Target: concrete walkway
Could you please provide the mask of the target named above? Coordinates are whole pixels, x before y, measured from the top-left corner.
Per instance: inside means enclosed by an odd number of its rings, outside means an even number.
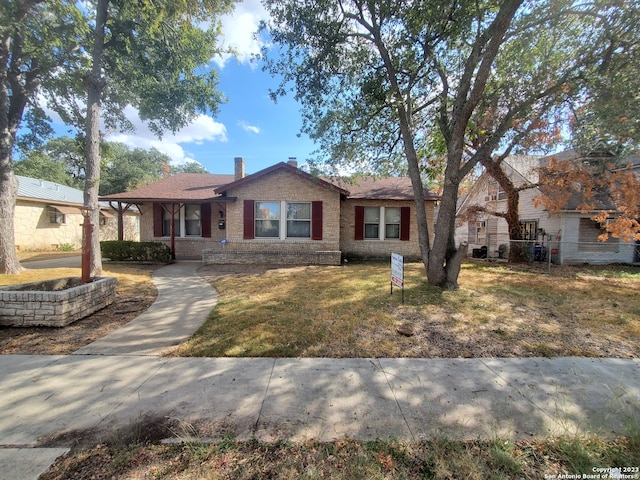
[[[124,326],[73,353],[75,355],[133,355],[137,356],[160,355],[188,339],[204,322],[218,301],[218,294],[207,282],[196,274],[195,270],[202,263],[193,261],[175,263],[157,270],[153,276],[153,281],[158,291],[158,297],[148,310]]]
[[[136,428],[136,424],[148,418],[169,418],[186,427],[193,425],[206,437],[217,438],[232,432],[239,439],[329,440],[346,436],[358,439],[392,438],[425,439],[439,434],[454,439],[494,438],[500,436],[516,439],[553,435],[594,432],[606,435],[621,434],[640,417],[640,360],[571,358],[495,359],[361,359],[173,358],[154,356],[184,339],[203,322],[215,302],[215,291],[195,274],[195,264],[180,263],[158,270],[154,278],[160,294],[152,308],[124,328],[68,356],[0,356],[0,470],[3,479],[36,479],[64,449],[33,448],[52,444],[66,446],[79,437],[106,438],[116,431]]]

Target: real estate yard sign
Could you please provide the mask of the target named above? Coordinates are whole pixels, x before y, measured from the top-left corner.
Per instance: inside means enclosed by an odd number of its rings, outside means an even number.
[[[402,289],[402,300],[404,304],[404,267],[403,256],[392,252],[391,257],[391,295],[393,292],[393,286],[395,285]]]

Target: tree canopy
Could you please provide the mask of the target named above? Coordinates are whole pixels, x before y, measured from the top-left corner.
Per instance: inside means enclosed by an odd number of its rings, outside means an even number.
[[[595,0],[578,4],[569,0],[527,1],[523,0],[483,1],[437,1],[391,2],[380,0],[266,0],[266,5],[273,19],[266,27],[281,50],[268,56],[270,71],[284,74],[284,82],[274,95],[285,94],[290,87],[303,106],[303,130],[320,143],[317,162],[336,167],[347,165],[376,170],[408,172],[414,186],[421,250],[429,283],[455,289],[464,248],[454,245],[455,214],[458,188],[463,178],[480,162],[503,158],[538,132],[552,129],[567,97],[582,90],[587,80],[602,73],[607,53],[618,40],[609,37],[611,20],[608,9],[623,10],[633,2],[621,0],[609,5]],[[435,232],[428,232],[422,197],[423,174],[429,174],[429,162],[418,155],[435,135],[441,136],[446,152],[442,197]]]
[[[0,272],[16,272],[20,270],[13,237],[13,211],[16,191],[12,155],[18,140],[17,133],[23,120],[30,122],[30,134],[19,140],[21,146],[36,146],[40,134],[47,133],[42,102],[59,114],[65,123],[85,133],[85,202],[94,207],[93,223],[97,224],[97,198],[100,179],[100,119],[106,128],[132,128],[123,113],[128,104],[136,108],[141,119],[159,136],[166,130],[176,130],[186,125],[201,113],[215,114],[223,98],[217,87],[217,74],[211,60],[219,50],[219,16],[233,8],[233,0],[210,1],[206,0],[164,0],[149,2],[122,0],[99,0],[81,3],[63,0],[24,0],[1,2],[0,11],[0,221],[6,234],[0,240]],[[100,266],[97,230],[92,237],[92,275],[99,274]]]
[[[12,157],[21,123],[24,119],[30,127],[29,134],[20,139],[21,145],[36,145],[40,135],[50,132],[42,122],[47,117],[38,105],[37,96],[55,84],[60,72],[68,65],[84,62],[85,58],[79,48],[87,38],[89,23],[75,1],[61,0],[24,0],[20,1],[4,1],[0,3],[0,225],[4,233],[0,237],[0,273],[17,273],[22,269],[16,256],[14,233],[14,211],[17,182],[14,175]]]
[[[154,148],[147,150],[136,148],[132,149],[123,143],[113,142],[102,142],[100,147],[102,164],[99,195],[106,195],[128,191],[158,180],[164,176],[185,172],[194,173],[207,173],[206,169],[196,162],[187,162],[172,166],[170,157]],[[84,188],[84,141],[64,136],[50,140],[40,148],[31,151],[14,164],[14,172],[19,175],[47,180],[81,189]]]

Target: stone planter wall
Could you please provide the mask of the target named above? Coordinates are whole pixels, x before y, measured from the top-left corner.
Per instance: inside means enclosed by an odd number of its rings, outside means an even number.
[[[44,282],[37,282],[0,287],[0,325],[7,326],[21,326],[25,327],[42,326],[62,327],[87,316],[113,303],[117,279],[113,277],[95,277],[91,283],[81,284],[79,277],[68,277]]]

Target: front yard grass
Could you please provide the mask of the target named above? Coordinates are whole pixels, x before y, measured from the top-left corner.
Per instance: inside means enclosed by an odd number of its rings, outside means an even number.
[[[213,267],[203,267],[201,272],[220,293],[220,302],[201,329],[173,354],[180,356],[284,357],[497,357],[576,356],[637,358],[640,354],[640,270],[632,267],[552,267],[551,276],[530,267],[513,267],[482,263],[464,264],[459,279],[461,288],[456,291],[443,291],[428,284],[421,264],[405,264],[405,304],[401,302],[400,289],[390,294],[390,266],[386,263],[353,263],[338,267],[300,267],[271,269],[263,273],[222,275]],[[396,330],[402,326],[413,332],[413,336],[400,335]]]

